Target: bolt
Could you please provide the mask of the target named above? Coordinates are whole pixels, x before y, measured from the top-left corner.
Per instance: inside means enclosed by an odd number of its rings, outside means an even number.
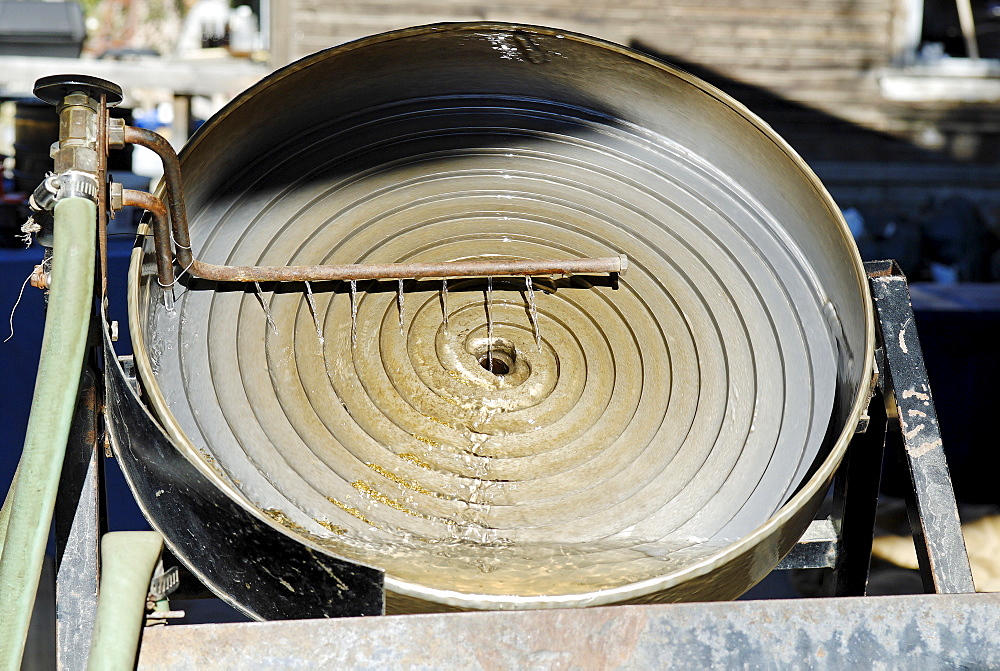
[[[118,118],[109,118],[107,128],[107,139],[108,149],[120,149],[125,147],[125,120]]]
[[[119,325],[118,321],[111,321],[110,326],[110,337],[112,342],[117,342],[119,338]]]
[[[123,187],[121,183],[111,182],[109,190],[109,197],[110,201],[109,206],[112,216],[123,207]]]

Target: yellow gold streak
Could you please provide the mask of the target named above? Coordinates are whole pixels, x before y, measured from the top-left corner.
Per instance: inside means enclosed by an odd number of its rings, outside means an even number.
[[[424,413],[420,413],[422,417],[448,428],[455,429],[453,425],[433,416]]]
[[[414,454],[410,453],[403,453],[397,455],[399,458],[409,462],[419,467],[430,470],[432,467],[426,462],[422,460]]]
[[[379,465],[369,463],[367,466],[384,477],[404,487],[425,495],[438,497],[440,494],[433,492],[414,482],[409,481],[391,472]]]
[[[320,525],[329,530],[337,534],[342,535],[347,533],[347,529],[346,529],[327,520],[316,519],[315,521]]]
[[[473,387],[477,386],[473,382],[467,379],[458,373],[452,370],[447,370],[447,374],[454,379],[463,384],[467,386]],[[446,400],[451,400],[446,397],[442,397]]]
[[[266,508],[261,512],[263,512],[280,524],[297,532],[304,533],[308,533],[304,527],[291,520],[284,512],[279,509],[273,508]]]
[[[418,513],[415,513],[407,508],[401,503],[387,496],[379,491],[369,482],[359,480],[351,483],[352,486],[364,494],[381,503],[392,508],[414,516],[421,517]]]
[[[415,439],[428,445],[432,447],[440,447],[439,443],[429,438],[414,434],[411,434]]]
[[[326,497],[328,501],[329,501],[351,515],[357,518],[366,524],[373,527],[377,526],[365,517],[359,510],[348,505],[332,497]]]

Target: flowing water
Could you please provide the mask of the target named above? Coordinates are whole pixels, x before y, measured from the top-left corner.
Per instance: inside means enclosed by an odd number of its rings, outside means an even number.
[[[351,319],[351,339],[352,347],[355,347],[357,343],[357,281],[353,279],[349,281],[350,297]]]
[[[306,281],[305,284],[307,302],[316,331],[319,343],[321,347],[325,344],[325,340],[320,322],[318,316],[313,293],[310,282]]]
[[[259,282],[255,281],[254,283],[255,289],[255,294],[266,316],[267,325],[271,328],[273,332],[277,334],[278,330],[271,314],[269,306],[262,296],[262,290]]]
[[[403,279],[398,279],[397,301],[400,333],[402,334],[404,329],[404,298]]]
[[[448,330],[448,318],[449,314],[448,303],[448,283],[447,278],[442,280],[441,296],[441,300],[443,319],[443,326],[446,334]]]
[[[493,370],[493,347],[494,329],[492,309],[492,299],[493,277],[487,277],[486,300],[487,332],[487,368],[491,373]]]
[[[526,296],[528,304],[530,320],[532,324],[536,348],[540,353],[541,349],[541,337],[539,323],[539,316],[537,308],[535,292],[531,276],[525,275],[526,292]]]

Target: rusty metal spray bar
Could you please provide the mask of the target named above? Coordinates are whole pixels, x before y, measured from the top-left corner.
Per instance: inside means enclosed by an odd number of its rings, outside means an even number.
[[[156,153],[163,162],[167,204],[147,192],[123,190],[123,205],[141,207],[153,214],[153,232],[159,282],[162,287],[170,287],[175,281],[172,262],[172,253],[185,272],[204,279],[223,282],[321,281],[476,277],[623,273],[627,270],[627,257],[623,255],[599,258],[552,260],[481,259],[445,262],[287,266],[227,266],[204,263],[193,257],[182,192],[179,161],[172,147],[162,136],[144,129],[124,127],[124,142],[146,147]],[[171,236],[175,249],[171,251]]]

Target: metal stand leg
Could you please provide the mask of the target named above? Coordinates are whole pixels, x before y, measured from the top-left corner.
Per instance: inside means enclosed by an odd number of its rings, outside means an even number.
[[[941,593],[975,592],[952,484],[944,453],[938,422],[916,329],[906,279],[893,261],[866,264],[881,338],[884,361],[881,384],[885,395],[888,416],[898,421],[912,486],[909,498],[911,523],[919,562],[926,591]]]
[[[887,427],[886,414],[877,394],[869,408],[869,421],[866,431],[855,436],[850,445],[844,462],[839,470],[834,483],[834,505],[831,520],[838,535],[835,592],[837,596],[865,596],[868,581],[876,513]]]
[[[827,520],[816,520],[778,569],[836,568],[835,592],[836,596],[864,596],[867,586],[883,455],[888,438],[901,437],[903,456],[910,474],[912,487],[908,490],[909,515],[925,590],[929,593],[962,593],[975,591],[952,486],[915,324],[906,280],[893,260],[866,263],[881,345],[876,352],[876,361],[880,375],[878,389],[869,406],[869,421],[866,431],[855,436],[835,479],[832,517]]]
[[[56,636],[57,664],[59,669],[82,669],[86,666],[97,603],[99,564],[99,539],[101,535],[101,514],[100,487],[102,462],[98,451],[99,437],[97,376],[89,366],[84,371],[63,467],[54,518],[57,553],[56,606]]]

